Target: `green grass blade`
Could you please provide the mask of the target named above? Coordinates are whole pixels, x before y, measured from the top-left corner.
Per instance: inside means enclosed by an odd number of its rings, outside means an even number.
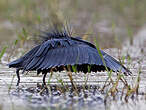
[[[1,60],[1,59],[6,51],[6,50],[8,47],[9,46],[4,46],[0,54],[0,62]]]

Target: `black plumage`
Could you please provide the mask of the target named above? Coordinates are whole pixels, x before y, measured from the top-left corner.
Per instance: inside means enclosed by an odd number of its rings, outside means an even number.
[[[47,73],[51,71],[63,71],[61,70],[73,71],[72,65],[73,66],[75,67],[77,72],[81,71],[85,73],[89,72],[89,67],[91,71],[95,72],[99,71],[103,71],[106,70],[106,66],[108,70],[112,70],[115,72],[122,72],[125,74],[130,74],[131,72],[116,60],[103,51],[101,49],[100,51],[103,57],[103,60],[102,58],[95,46],[89,42],[83,40],[78,38],[73,37],[65,31],[53,30],[55,31],[49,32],[45,32],[40,36],[44,39],[42,43],[35,47],[23,56],[20,58],[8,64],[9,67],[15,68],[17,69],[16,74],[17,72],[18,81],[17,85],[19,85],[20,79],[19,74],[19,70],[23,70],[23,72],[28,71],[37,71],[38,74],[42,72],[44,74],[43,81],[44,85],[45,83],[45,78]]]

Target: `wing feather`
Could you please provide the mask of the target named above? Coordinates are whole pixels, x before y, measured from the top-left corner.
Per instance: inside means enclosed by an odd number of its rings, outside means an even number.
[[[103,54],[106,65],[108,67],[114,71],[116,72],[120,71],[119,72],[127,73],[130,74],[130,71],[127,69],[121,64],[116,60],[115,59],[104,52],[102,50],[102,54]]]
[[[46,57],[44,64],[44,65],[41,69],[43,70],[49,67],[51,63],[53,51],[53,49],[50,49],[47,54]]]
[[[52,49],[50,49],[47,53],[45,57],[44,55],[44,60],[39,66],[37,69],[37,70],[42,69],[45,67],[48,62],[48,61],[50,57],[49,56],[51,55]]]
[[[59,57],[57,57],[56,64],[58,67],[64,65],[65,65],[66,60],[67,56],[67,54],[70,54],[68,53],[67,53],[68,47],[62,47],[64,48],[60,48],[60,51],[59,49],[57,55],[58,53]]]
[[[46,43],[44,46],[44,49],[42,45],[34,55],[31,61],[25,66],[25,70],[32,70],[35,69],[36,67],[39,66],[43,61],[44,60],[44,57],[46,54],[50,47],[50,45]],[[40,50],[42,53],[40,53]],[[42,50],[39,49],[42,49]],[[43,50],[43,51],[42,50]]]
[[[20,67],[24,67],[24,65],[26,65],[28,63],[29,59],[33,59],[32,58],[36,52],[40,47],[40,45],[39,45],[35,47],[22,57],[8,64],[9,67],[14,67],[19,68]]]
[[[49,50],[49,46],[50,47],[49,45],[44,51],[41,56],[39,56],[38,60],[39,60],[36,64],[31,67],[29,67],[33,70],[38,69],[39,66],[44,62],[45,58],[46,55]],[[37,57],[38,57],[38,56],[37,55]]]
[[[43,43],[38,50],[34,55],[34,56],[38,56],[36,57],[43,55],[41,54],[45,51],[46,47],[47,49],[51,47],[51,43],[53,42],[50,41],[46,41],[48,42]]]
[[[89,47],[88,48],[88,53],[90,58],[89,59],[89,63],[88,64],[102,65],[103,65],[102,59],[101,58],[97,50],[93,48]]]

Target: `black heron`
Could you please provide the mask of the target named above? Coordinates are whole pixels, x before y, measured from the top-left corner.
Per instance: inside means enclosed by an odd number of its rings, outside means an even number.
[[[106,53],[104,51],[100,50],[101,55],[96,47],[96,46],[89,42],[78,38],[72,37],[68,32],[64,31],[60,31],[56,29],[56,30],[49,32],[45,32],[42,36],[44,39],[44,41],[35,47],[23,56],[20,58],[16,60],[9,63],[8,66],[11,68],[16,68],[16,72],[18,80],[17,85],[19,85],[20,81],[19,70],[23,70],[22,74],[26,71],[37,71],[37,74],[41,73],[44,75],[43,78],[43,84],[46,85],[45,80],[46,74],[52,70],[55,71],[61,71],[65,69],[68,71],[73,71],[73,69],[72,68],[68,69],[68,66],[72,67],[73,66],[77,67],[76,68],[77,72],[81,71],[85,73],[89,72],[88,71],[88,67],[90,66],[90,71],[96,72],[98,71],[111,70],[115,72],[121,72],[127,75],[127,74],[131,74],[131,72],[119,62],[112,57]]]

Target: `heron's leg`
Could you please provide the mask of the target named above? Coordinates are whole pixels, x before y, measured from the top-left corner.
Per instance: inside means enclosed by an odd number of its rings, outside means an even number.
[[[45,88],[47,95],[49,93],[48,90],[45,80],[47,73],[48,72],[42,72],[43,76],[43,85],[42,83],[43,91]]]
[[[16,70],[16,74],[18,79],[16,87],[17,86],[19,86],[20,80],[20,75],[19,74],[20,68],[17,68]]]
[[[43,86],[46,86],[45,77],[46,79],[47,72],[43,72],[44,76],[43,74]]]

